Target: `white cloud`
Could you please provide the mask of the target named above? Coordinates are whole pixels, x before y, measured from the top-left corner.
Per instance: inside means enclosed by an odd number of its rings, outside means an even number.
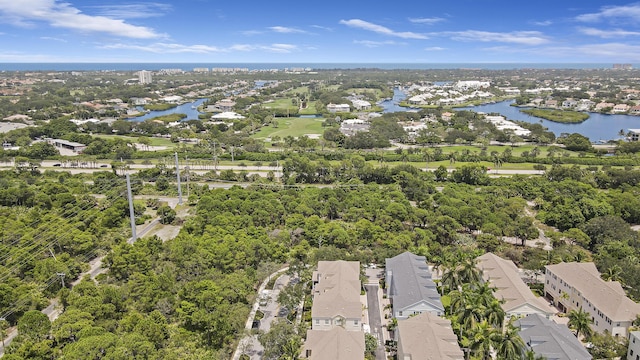
[[[0,0],[0,12],[6,21],[21,26],[33,26],[35,22],[45,22],[54,27],[76,30],[82,32],[96,32],[109,34],[121,37],[134,38],[156,38],[164,36],[157,33],[151,28],[129,24],[123,20],[110,18],[105,16],[96,16],[84,14],[78,9],[67,3],[61,2],[57,0]]]
[[[289,53],[295,50],[297,50],[297,46],[290,44],[281,44],[275,43],[277,44],[273,44],[266,46],[261,46],[260,48],[267,51],[279,53]]]
[[[426,35],[412,32],[397,32],[390,29],[386,27],[368,22],[363,20],[357,19],[352,19],[348,20],[340,20],[339,24],[347,25],[347,26],[366,30],[385,35],[407,39],[425,39],[429,38]]]
[[[135,4],[101,5],[88,7],[92,9],[97,9],[99,15],[111,18],[124,19],[142,18],[157,17],[165,15],[168,12],[172,10],[172,6],[170,4],[156,3],[139,3]]]
[[[233,51],[251,51],[255,49],[255,46],[247,44],[235,44],[237,45],[232,45],[229,49]]]
[[[280,33],[306,33],[306,31],[294,28],[287,27],[281,26],[272,26],[274,27],[269,27],[269,29],[275,32]]]
[[[640,32],[630,31],[619,29],[605,30],[593,28],[579,28],[578,30],[585,35],[594,36],[602,38],[616,38],[630,36],[640,36]]]
[[[442,22],[446,20],[443,18],[437,17],[433,17],[431,18],[410,18],[409,21],[413,23],[415,23],[431,25],[441,22]]]
[[[368,47],[373,48],[388,45],[404,45],[404,43],[400,43],[393,41],[379,41],[361,40],[357,40],[353,42]]]
[[[626,19],[631,20],[640,21],[640,3],[636,3],[632,4],[619,6],[607,6],[601,7],[600,12],[579,15],[575,19],[581,22],[597,22],[608,19]]]
[[[311,27],[312,27],[323,30],[331,32],[334,30],[332,28],[318,25],[311,25]]]
[[[156,43],[145,45],[138,45],[117,43],[119,44],[113,44],[101,46],[99,48],[108,49],[118,49],[135,50],[156,53],[162,54],[163,53],[197,53],[201,54],[221,52],[225,51],[217,47],[205,45],[185,45],[173,43]]]
[[[441,51],[446,50],[446,48],[440,47],[434,46],[436,47],[428,47],[423,50],[427,51]]]
[[[40,39],[45,40],[50,40],[55,41],[62,42],[66,43],[67,41],[67,40],[59,38],[52,37],[48,37],[44,36],[46,37],[40,37]]]
[[[541,45],[549,42],[549,40],[541,33],[537,31],[519,31],[503,33],[472,30],[466,30],[468,31],[452,32],[441,33],[450,36],[453,40],[464,41],[495,42],[513,43],[527,45]]]
[[[566,53],[569,55],[572,54],[582,54],[585,56],[594,57],[602,59],[609,59],[619,61],[632,61],[630,62],[640,61],[640,46],[621,43],[603,43],[601,44],[589,44],[567,49]],[[564,49],[557,49],[561,52]]]
[[[553,24],[554,23],[550,20],[545,20],[547,21],[532,21],[531,24],[539,26],[549,26]]]

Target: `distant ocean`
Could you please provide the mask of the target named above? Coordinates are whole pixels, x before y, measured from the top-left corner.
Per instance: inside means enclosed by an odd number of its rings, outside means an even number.
[[[380,69],[389,70],[398,69],[417,70],[440,69],[473,69],[496,70],[531,69],[609,69],[613,68],[613,63],[0,63],[0,71],[129,71],[145,70],[156,71],[163,69],[180,69],[184,71],[191,71],[195,68],[245,68],[251,70],[287,69],[296,68],[308,68],[316,70],[337,69]],[[638,69],[638,64],[632,64],[634,68]]]

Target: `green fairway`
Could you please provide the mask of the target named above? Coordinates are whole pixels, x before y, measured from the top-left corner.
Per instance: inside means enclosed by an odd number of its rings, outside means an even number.
[[[276,136],[283,138],[287,136],[300,137],[298,136],[315,134],[319,135],[323,134],[324,130],[321,123],[326,119],[322,118],[292,118],[277,118],[278,125],[277,129],[271,126],[264,127],[258,132],[251,136],[254,138],[263,139]]]

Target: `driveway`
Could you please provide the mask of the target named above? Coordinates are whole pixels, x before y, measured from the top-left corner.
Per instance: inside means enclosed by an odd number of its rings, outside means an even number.
[[[279,276],[275,282],[272,290],[266,290],[264,286],[268,281],[267,279],[259,289],[257,298],[253,308],[263,312],[264,316],[259,325],[258,329],[262,332],[268,332],[273,321],[279,317],[280,307],[276,300],[280,291],[289,283],[290,278],[287,274],[279,274],[287,269],[284,269],[270,276]],[[261,360],[264,349],[260,343],[256,334],[251,334],[241,339],[234,355],[233,359],[238,360],[242,353],[249,355],[251,360]],[[255,311],[252,311],[246,324],[246,331],[254,332],[256,330],[252,328]],[[260,296],[261,293],[268,294],[269,299],[266,305],[259,306]]]

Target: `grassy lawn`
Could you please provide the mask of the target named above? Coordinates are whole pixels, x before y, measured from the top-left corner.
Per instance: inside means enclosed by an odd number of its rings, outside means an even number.
[[[296,108],[296,105],[292,105],[291,98],[282,98],[280,99],[276,99],[271,102],[266,103],[262,103],[263,107],[271,109],[274,108],[282,109],[291,108]]]
[[[307,134],[323,134],[324,130],[321,123],[326,119],[322,118],[290,118],[277,118],[278,125],[278,129],[270,126],[264,127],[258,132],[252,136],[253,138],[264,139],[269,137],[278,136],[282,138],[289,136],[298,137]]]

